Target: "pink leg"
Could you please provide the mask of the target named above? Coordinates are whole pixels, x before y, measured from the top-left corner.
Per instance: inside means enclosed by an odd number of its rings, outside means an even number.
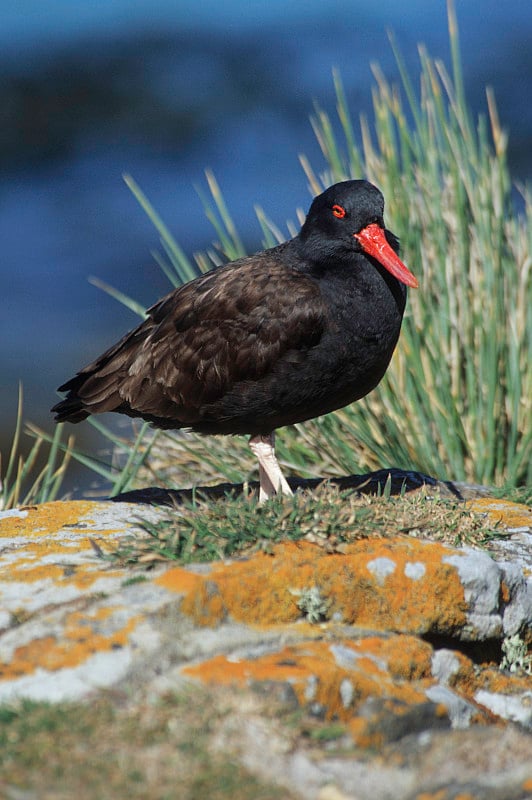
[[[259,496],[259,501],[261,503],[279,493],[287,495],[293,494],[286,480],[283,475],[279,464],[275,455],[274,447],[275,435],[272,433],[266,436],[259,435],[251,437],[249,441],[249,446],[253,453],[259,461],[259,479],[260,483]]]

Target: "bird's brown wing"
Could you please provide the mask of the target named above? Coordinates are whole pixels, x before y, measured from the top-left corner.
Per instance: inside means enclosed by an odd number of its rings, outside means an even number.
[[[190,426],[201,418],[201,407],[217,402],[238,383],[260,381],[285,357],[319,343],[324,328],[325,312],[317,285],[312,279],[272,258],[268,259],[261,254],[261,259],[248,258],[211,272],[174,291],[149,309],[147,319],[60,389],[70,393],[55,409],[59,418],[75,421],[76,403],[79,420],[94,412],[116,411],[161,422],[168,420],[168,427]]]

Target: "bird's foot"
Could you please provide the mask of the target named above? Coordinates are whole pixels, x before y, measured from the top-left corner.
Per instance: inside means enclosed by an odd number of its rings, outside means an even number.
[[[249,441],[250,449],[259,461],[259,504],[264,502],[277,494],[292,495],[292,491],[285,478],[275,455],[274,445],[275,437],[273,433],[268,435],[259,435],[251,437]]]

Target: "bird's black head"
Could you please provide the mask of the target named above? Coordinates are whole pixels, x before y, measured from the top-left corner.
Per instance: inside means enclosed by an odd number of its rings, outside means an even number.
[[[371,223],[375,223],[384,229],[384,199],[382,193],[370,183],[364,180],[350,180],[335,184],[314,199],[300,233],[300,238],[313,252],[314,257],[325,258],[330,254],[337,257],[343,250],[349,253],[362,250],[354,235]]]
[[[384,210],[384,199],[382,194],[374,185],[364,180],[349,180],[335,184],[314,199],[298,238],[305,258],[312,263],[324,265],[335,262],[349,260],[355,253],[365,253],[378,261],[399,280],[410,286],[417,286],[417,280],[401,261],[397,255],[398,241],[394,235],[385,229],[383,216]]]

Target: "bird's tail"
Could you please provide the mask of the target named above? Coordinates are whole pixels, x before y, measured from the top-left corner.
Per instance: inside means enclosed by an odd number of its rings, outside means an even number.
[[[91,414],[84,406],[83,402],[77,393],[78,386],[81,382],[76,380],[77,376],[59,388],[59,391],[68,391],[68,396],[52,407],[51,412],[55,414],[55,422],[66,422],[77,423],[87,418]]]

